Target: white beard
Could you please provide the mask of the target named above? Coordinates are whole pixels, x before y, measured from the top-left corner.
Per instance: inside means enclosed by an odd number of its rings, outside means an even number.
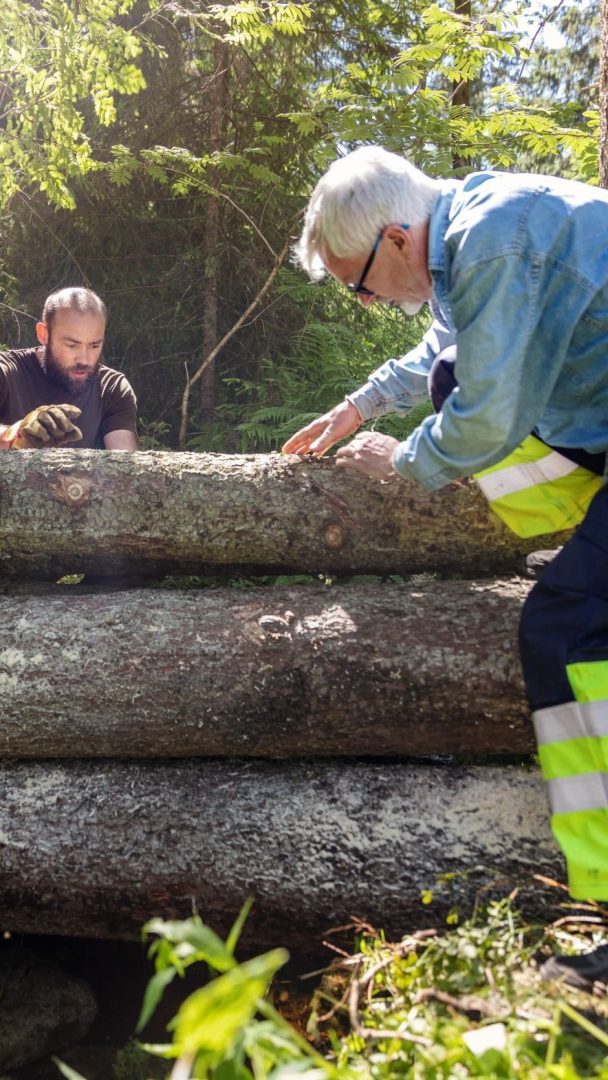
[[[399,302],[397,306],[408,316],[413,316],[417,314],[423,305],[424,301],[417,302],[415,301],[402,301],[404,302]]]

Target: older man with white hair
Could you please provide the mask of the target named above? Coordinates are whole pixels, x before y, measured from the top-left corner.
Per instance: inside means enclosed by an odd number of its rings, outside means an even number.
[[[584,184],[543,176],[477,172],[460,181],[431,179],[402,158],[379,147],[363,147],[335,162],[317,184],[309,204],[296,255],[313,279],[327,271],[365,305],[390,302],[412,315],[428,301],[435,321],[419,346],[403,357],[388,360],[370,375],[367,383],[286,442],[284,452],[320,455],[376,417],[391,412],[404,413],[438,384],[433,381],[448,345],[456,350],[441,372],[449,381],[438,398],[439,409],[402,442],[376,432],[360,433],[337,451],[338,466],[377,477],[410,476],[432,491],[462,476],[474,476],[497,513],[520,535],[531,536],[580,525],[575,534],[543,572],[523,608],[520,638],[522,661],[543,772],[548,783],[554,833],[566,856],[571,894],[576,899],[608,900],[608,489],[605,485],[608,444],[608,193]],[[588,988],[608,985],[608,944],[580,957],[554,957],[544,965],[543,975]]]

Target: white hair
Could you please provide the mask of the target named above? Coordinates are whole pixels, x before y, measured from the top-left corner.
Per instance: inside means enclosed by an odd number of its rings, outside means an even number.
[[[428,219],[439,191],[439,181],[427,176],[401,156],[374,145],[361,147],[334,162],[317,184],[308,204],[302,236],[294,248],[295,261],[301,265],[314,280],[324,275],[323,257],[329,252],[338,257],[347,257],[362,254],[371,248],[379,231],[389,224],[420,225]]]

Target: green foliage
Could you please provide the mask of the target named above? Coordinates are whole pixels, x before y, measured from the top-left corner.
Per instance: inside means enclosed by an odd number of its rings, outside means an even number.
[[[510,898],[492,903],[450,932],[408,937],[392,946],[380,935],[363,937],[357,959],[359,963],[350,985],[350,1018],[357,1017],[357,1027],[336,1043],[338,1068],[353,1069],[357,1075],[383,1080],[401,1076],[421,1080],[483,1076],[493,1079],[519,1076],[535,1080],[551,1076],[579,1080],[592,1076],[606,1076],[608,1009],[598,1002],[595,1015],[589,1017],[587,996],[571,991],[573,999],[567,1001],[563,990],[541,985],[531,958],[544,944],[540,928],[525,925]],[[475,1040],[468,1035],[488,1029],[489,1047],[475,1049]],[[580,939],[578,945],[583,951],[590,946]]]
[[[4,205],[24,187],[34,186],[44,193],[52,204],[73,209],[76,205],[70,181],[101,168],[92,151],[91,130],[96,123],[108,128],[117,118],[116,97],[138,93],[146,84],[137,62],[143,50],[140,38],[120,25],[119,19],[130,11],[136,0],[82,0],[73,6],[57,0],[42,0],[38,5],[25,0],[5,0],[0,38],[0,76],[2,91],[2,129],[0,133],[0,205]]]
[[[226,24],[229,28],[225,39],[234,44],[248,45],[254,43],[266,44],[277,33],[291,37],[305,33],[312,14],[311,3],[292,3],[281,0],[266,0],[262,4],[256,0],[242,0],[238,3],[228,4],[214,4],[209,7],[207,18],[216,19]]]
[[[554,948],[561,952],[582,952],[600,941],[607,913],[598,905],[579,905],[583,913],[569,922],[567,914],[545,930],[524,921],[512,895],[480,906],[472,917],[459,922],[455,910],[446,917],[447,929],[417,931],[394,943],[365,925],[354,955],[333,961],[312,998],[307,1041],[279,1015],[266,995],[269,982],[288,955],[279,949],[239,964],[233,954],[250,905],[246,903],[225,943],[197,917],[182,921],[151,920],[143,934],[156,936],[149,950],[157,968],[146,994],[138,1028],[147,1023],[170,979],[201,963],[209,970],[206,982],[187,997],[168,1027],[174,1034],[173,1043],[124,1048],[115,1068],[115,1080],[149,1077],[142,1051],[161,1060],[176,1059],[172,1076],[226,1080],[392,1080],[466,1080],[471,1077],[576,1080],[608,1077],[608,1002],[579,991],[541,983],[535,962]],[[74,1070],[54,1059],[66,1080],[84,1080]],[[581,931],[593,932],[591,943]]]
[[[303,1067],[315,1064],[322,1067],[321,1077],[334,1077],[335,1071],[289,1024],[284,1021],[265,997],[269,982],[288,957],[286,950],[278,949],[239,964],[234,957],[234,950],[250,905],[249,901],[241,911],[225,943],[197,917],[181,922],[168,922],[158,919],[151,920],[144,928],[144,935],[157,935],[149,950],[155,961],[156,972],[147,989],[138,1025],[140,1031],[151,1017],[165,988],[175,975],[181,975],[193,964],[204,963],[216,976],[188,996],[169,1025],[174,1034],[172,1043],[167,1045],[144,1045],[148,1052],[160,1057],[177,1059],[187,1075],[196,1078],[212,1077],[216,1080],[251,1080],[279,1075],[284,1066],[293,1066],[300,1076]]]
[[[282,272],[279,288],[282,297],[299,306],[309,315],[303,325],[293,330],[286,349],[279,359],[273,355],[261,357],[255,379],[231,377],[225,379],[228,400],[217,404],[214,429],[192,423],[189,450],[227,450],[235,452],[268,452],[279,449],[290,434],[328,409],[365,381],[380,359],[405,352],[420,339],[428,317],[408,321],[395,309],[372,307],[365,312],[329,280],[318,286],[306,284],[290,269]],[[376,423],[376,428],[392,432],[407,431],[407,421],[402,417],[390,416]],[[422,413],[429,411],[426,401]]]
[[[202,361],[208,287],[219,297],[215,341],[233,324],[260,287],[320,172],[337,154],[362,141],[381,142],[437,175],[484,167],[545,169],[597,182],[598,2],[558,11],[565,46],[553,53],[541,44],[523,49],[516,19],[526,4],[473,5],[470,18],[456,11],[453,0],[328,0],[322,4],[254,0],[214,5],[178,0],[157,10],[148,0],[6,1],[0,37],[3,124],[0,128],[0,204],[4,206],[0,336],[11,348],[30,344],[32,321],[49,289],[64,284],[89,284],[108,300],[110,317],[105,358],[132,378],[146,422],[142,446],[175,445],[184,380]],[[332,288],[313,290],[286,269],[261,307],[216,358],[215,399],[203,402],[198,387],[191,397],[190,449],[272,450],[302,421],[331,406],[388,356],[412,346],[421,327],[392,312],[362,311]],[[217,217],[216,239],[209,242],[207,228],[211,207]],[[403,422],[393,418],[380,423],[396,433]],[[455,89],[465,86],[468,94],[455,105]]]

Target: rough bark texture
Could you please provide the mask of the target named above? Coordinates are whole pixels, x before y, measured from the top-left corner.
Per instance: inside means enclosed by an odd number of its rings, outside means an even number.
[[[471,85],[470,81],[459,80],[455,82],[451,97],[451,104],[454,109],[470,107]],[[467,20],[463,25],[463,36],[470,26],[471,18],[471,0],[455,0],[454,8],[455,14],[460,16]],[[452,153],[453,170],[464,169],[470,170],[470,159],[464,157],[455,149]]]
[[[135,936],[149,916],[183,917],[196,910],[220,932],[225,932],[247,895],[257,898],[244,940],[257,949],[272,942],[313,949],[329,926],[344,924],[352,914],[381,926],[392,936],[441,919],[456,900],[470,907],[480,887],[479,867],[508,885],[529,883],[534,872],[561,877],[562,865],[550,833],[545,793],[537,770],[333,763],[236,762],[3,764],[0,768],[0,924],[4,930],[109,937]],[[421,888],[435,889],[438,875],[454,871],[452,886],[437,889],[431,909],[421,906]]]
[[[6,590],[1,599],[0,691],[2,700],[0,757],[166,757],[248,755],[260,757],[522,754],[535,747],[523,690],[516,645],[518,615],[528,586],[516,578],[511,581],[315,586],[187,591],[141,590],[82,593],[67,586],[39,587],[39,596]]]
[[[213,566],[270,572],[274,571],[407,573],[432,570],[466,573],[470,576],[520,567],[524,551],[557,543],[554,536],[521,541],[489,513],[484,498],[473,483],[454,485],[431,495],[414,482],[398,479],[386,483],[347,474],[328,461],[309,461],[276,455],[240,456],[155,452],[128,453],[95,451],[59,450],[13,452],[3,456],[0,480],[0,574],[56,576],[71,572],[116,573],[200,573]]]

